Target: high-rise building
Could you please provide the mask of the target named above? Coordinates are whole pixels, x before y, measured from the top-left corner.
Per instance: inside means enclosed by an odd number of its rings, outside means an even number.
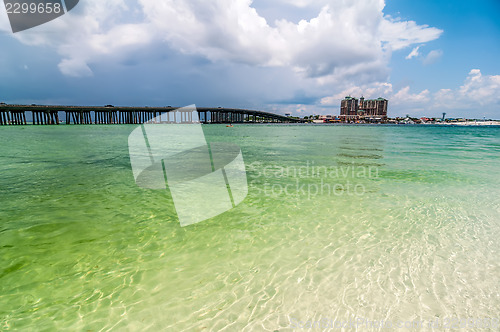
[[[359,105],[358,104],[358,99],[348,96],[349,97],[345,97],[345,99],[341,101],[341,109],[340,116],[345,118],[348,119],[353,119],[357,117]]]
[[[383,98],[371,99],[365,100],[363,96],[359,100],[350,96],[346,96],[344,100],[341,101],[340,114],[340,118],[347,121],[352,120],[383,120],[387,119],[387,114],[388,100]]]

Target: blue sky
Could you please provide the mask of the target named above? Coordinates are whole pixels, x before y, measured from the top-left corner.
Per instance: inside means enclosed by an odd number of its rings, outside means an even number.
[[[250,108],[299,115],[339,113],[340,100],[346,95],[389,98],[389,115],[437,116],[446,111],[449,117],[500,118],[500,67],[497,60],[500,49],[500,0],[465,1],[353,0],[217,0],[204,2],[196,0],[81,0],[73,11],[49,23],[26,31],[12,34],[4,7],[0,8],[0,101],[10,103],[41,104],[171,106],[199,105]]]

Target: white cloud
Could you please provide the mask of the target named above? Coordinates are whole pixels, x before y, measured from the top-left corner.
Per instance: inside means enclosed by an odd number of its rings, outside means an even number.
[[[280,104],[278,105],[267,105],[267,109],[272,112],[285,115],[283,114],[289,113],[293,115],[302,117],[314,114],[320,114],[324,113],[324,110],[315,105],[301,104]]]
[[[413,48],[413,50],[404,58],[408,60],[414,57],[416,57],[420,55],[419,50],[420,46],[416,46],[418,47]]]
[[[411,104],[428,102],[430,100],[429,96],[430,94],[429,90],[426,89],[417,94],[414,93],[410,93],[410,87],[406,86],[398,91],[397,93],[393,95],[391,99],[392,103],[398,105]]]
[[[413,44],[418,44],[437,39],[442,34],[442,30],[424,25],[419,25],[413,21],[404,21],[396,20],[388,17],[381,21],[380,25],[381,39],[388,42],[390,47],[394,50],[402,49]]]
[[[91,0],[79,3],[78,8],[57,19],[35,28],[14,34],[14,37],[23,43],[29,45],[48,46],[57,50],[61,57],[58,67],[64,75],[76,77],[93,75],[89,64],[106,59],[113,59],[118,60],[128,56],[129,52],[148,44],[152,41],[147,24],[141,22],[133,24],[123,22],[125,14],[131,15],[131,7],[132,1],[118,0],[112,0],[102,1]]]
[[[442,111],[449,111],[458,116],[475,116],[469,113],[473,111],[477,112],[479,106],[482,113],[494,118],[500,118],[500,75],[483,75],[479,69],[472,69],[467,76],[463,85],[456,89],[441,89],[433,93],[426,89],[419,92],[411,92],[410,86],[406,86],[396,91],[393,90],[393,86],[389,83],[376,83],[360,86],[352,86],[335,95],[322,98],[319,105],[326,106],[338,107],[342,99],[348,95],[354,96],[358,98],[362,95],[366,98],[376,98],[380,96],[389,99],[389,116],[394,116],[403,115],[407,113],[417,116],[425,115],[432,116]]]
[[[68,76],[79,77],[92,76],[93,74],[92,70],[89,67],[85,61],[72,58],[74,59],[64,59],[59,63],[58,67],[62,73]]]
[[[464,105],[492,102],[498,104],[500,76],[483,76],[479,70],[472,71],[460,89],[443,89],[433,93],[427,90],[413,92],[409,85],[397,90],[388,82],[391,51],[412,47],[405,59],[420,58],[425,65],[439,60],[443,53],[439,50],[433,50],[424,57],[421,48],[423,43],[439,38],[443,30],[389,17],[383,14],[384,0],[265,0],[276,6],[294,7],[295,12],[314,14],[294,21],[285,16],[273,22],[268,22],[251,0],[215,0],[211,1],[187,0],[86,0],[79,3],[77,9],[45,25],[14,35],[22,44],[41,45],[55,49],[60,56],[58,68],[65,76],[78,77],[92,76],[95,64],[114,62],[122,63],[135,62],[141,52],[160,54],[155,61],[170,57],[169,52],[194,55],[214,62],[211,73],[219,74],[214,68],[224,68],[227,83],[232,95],[282,111],[297,113],[336,114],[341,99],[348,95],[370,98],[384,97],[390,100],[390,113],[418,109],[427,110],[456,107],[464,109]],[[235,88],[233,82],[249,76],[247,70],[260,73],[253,78],[260,84],[244,83]],[[9,28],[6,15],[0,15],[0,29]],[[288,99],[294,99],[298,104],[280,104]],[[320,100],[314,105],[313,98]],[[154,63],[148,66],[157,67]]]
[[[500,75],[483,75],[479,69],[472,69],[466,78],[463,85],[456,89],[441,89],[432,95],[432,102],[430,106],[434,109],[441,109],[453,111],[463,111],[480,110],[481,114],[486,113],[493,117],[500,118]]]
[[[463,116],[464,117],[483,117],[500,119],[500,75],[483,75],[479,69],[472,69],[466,78],[463,85],[456,89],[439,89],[433,96],[431,105],[431,109],[439,111],[441,110],[448,111],[449,115],[453,117]]]
[[[383,0],[323,1],[301,0],[276,0],[277,6],[281,2],[302,8],[308,7],[321,8],[316,17],[294,23],[283,18],[271,26],[252,5],[252,0],[217,0],[204,2],[196,0],[165,0],[161,1],[139,0],[88,0],[79,2],[79,8],[60,18],[41,27],[14,35],[24,43],[34,45],[48,45],[55,48],[62,57],[59,67],[65,75],[75,76],[88,75],[93,63],[107,59],[124,58],[139,48],[149,46],[154,48],[164,43],[178,52],[201,55],[212,61],[226,61],[254,66],[282,66],[290,68],[304,76],[318,78],[319,83],[326,83],[343,78],[349,78],[365,75],[364,79],[375,81],[386,79],[391,51],[438,38],[443,31],[410,21],[401,21],[384,16],[383,11],[385,4]]]
[[[313,5],[317,5],[319,3],[325,4],[329,2],[328,1],[308,0],[277,0],[277,2],[285,3],[290,4],[297,7],[302,8]]]
[[[434,64],[435,63],[441,58],[443,54],[442,50],[433,50],[428,53],[428,54],[423,60],[423,64],[426,65]]]
[[[480,69],[474,69],[470,71],[464,85],[460,87],[459,91],[459,95],[465,96],[469,99],[482,105],[491,104],[500,104],[500,75],[492,75],[482,76]]]
[[[4,8],[3,3],[0,8],[0,34],[7,33],[12,33],[12,32],[8,17],[7,12]]]
[[[320,100],[320,104],[326,106],[336,106],[340,105],[340,100],[347,96],[353,96],[358,98],[362,96],[369,98],[387,97],[393,95],[393,89],[392,84],[388,83],[382,83],[378,82],[367,85],[359,86],[352,86],[346,89],[339,93],[332,96],[325,97]]]

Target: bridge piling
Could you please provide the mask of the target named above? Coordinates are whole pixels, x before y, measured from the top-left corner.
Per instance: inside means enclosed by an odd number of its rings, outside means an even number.
[[[177,110],[171,107],[154,108],[140,107],[84,107],[72,106],[0,105],[0,125],[27,125],[26,111],[31,111],[33,125],[52,125],[60,123],[59,112],[63,112],[66,124],[82,125],[97,124],[138,124],[146,122],[159,123],[191,123],[195,117],[192,110]],[[279,123],[298,122],[298,120],[288,118],[280,115],[259,111],[239,109],[209,108],[197,108],[197,121],[204,124],[233,123]]]

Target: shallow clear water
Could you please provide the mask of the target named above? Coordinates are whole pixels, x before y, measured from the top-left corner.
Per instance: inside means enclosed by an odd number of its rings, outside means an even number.
[[[208,142],[228,141],[240,145],[247,169],[249,195],[238,207],[209,220],[181,229],[168,191],[140,189],[134,182],[128,154],[127,137],[136,126],[109,126],[1,127],[0,137],[0,330],[148,330],[279,331],[311,326],[316,329],[341,322],[357,320],[359,330],[379,330],[372,321],[415,321],[447,323],[447,319],[498,319],[500,311],[500,173],[500,127],[366,126],[332,126],[236,125],[232,128],[216,125],[203,126]],[[446,326],[425,326],[423,330],[440,330]]]

